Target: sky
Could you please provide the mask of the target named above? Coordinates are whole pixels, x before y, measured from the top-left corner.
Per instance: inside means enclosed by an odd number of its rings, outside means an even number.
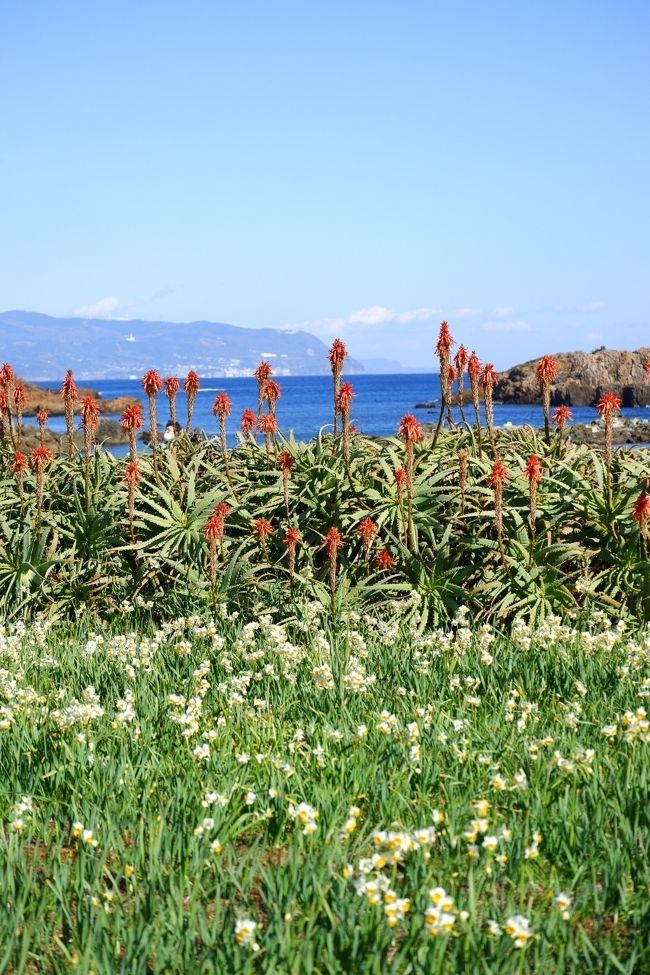
[[[251,327],[305,328],[327,341],[340,334],[356,358],[387,357],[415,367],[435,366],[433,351],[440,319],[448,319],[454,337],[500,368],[541,354],[600,346],[628,349],[650,344],[650,176],[650,58],[650,4],[645,0],[532,0],[399,0],[96,0],[0,0],[0,310],[25,309],[60,316],[220,321]]]

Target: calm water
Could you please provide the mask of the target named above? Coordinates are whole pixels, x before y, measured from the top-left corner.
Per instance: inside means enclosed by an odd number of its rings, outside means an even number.
[[[410,375],[362,375],[349,377],[356,394],[352,410],[352,421],[358,430],[369,435],[394,435],[403,413],[413,412],[421,422],[437,420],[438,410],[416,409],[416,404],[441,398],[438,374],[414,374]],[[277,417],[280,428],[287,436],[291,430],[297,439],[305,440],[314,437],[321,427],[331,424],[332,404],[332,381],[330,376],[280,377],[282,395],[277,405]],[[201,378],[202,387],[196,399],[192,425],[212,435],[217,432],[217,422],[210,412],[216,393],[225,389],[232,399],[232,415],[229,419],[229,438],[233,444],[241,413],[247,407],[257,410],[257,384],[254,378],[217,379]],[[79,383],[79,387],[93,387],[106,399],[118,396],[138,396],[141,400],[147,417],[147,403],[139,382],[130,380],[99,380]],[[509,422],[518,425],[528,423],[539,427],[543,421],[541,406],[494,405],[496,426]],[[577,407],[572,410],[575,422],[588,422],[597,418],[595,408]],[[159,426],[163,427],[168,417],[166,396],[158,397]],[[650,409],[638,408],[622,410],[624,416],[650,419]],[[177,397],[177,415],[180,422],[185,422],[186,400],[182,391]],[[50,420],[53,430],[65,430],[64,418],[58,417]],[[472,412],[471,406],[466,411],[469,420]],[[107,419],[117,418],[105,413]]]

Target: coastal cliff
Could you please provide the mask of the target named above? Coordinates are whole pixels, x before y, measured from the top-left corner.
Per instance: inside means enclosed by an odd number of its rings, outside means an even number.
[[[644,362],[650,360],[650,347],[641,348],[635,351],[620,351],[603,348],[590,353],[581,352],[561,353],[553,356],[557,363],[557,374],[552,386],[551,399],[552,406],[593,406],[604,392],[611,391],[620,396],[624,407],[645,406],[650,405],[650,381],[644,367]],[[494,390],[494,400],[506,403],[528,404],[541,403],[541,394],[535,371],[539,360],[535,359],[516,366],[500,374]]]

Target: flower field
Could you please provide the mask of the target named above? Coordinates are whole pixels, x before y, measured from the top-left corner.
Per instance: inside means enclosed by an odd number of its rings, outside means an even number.
[[[184,381],[188,415],[176,416],[180,380],[149,370],[141,381],[148,404],[148,447],[141,448],[144,410],[135,402],[121,416],[130,454],[117,459],[95,443],[100,403],[79,393],[69,371],[61,389],[68,434],[68,451],[55,457],[45,443],[48,415],[37,413],[40,441],[28,456],[23,450],[24,387],[7,364],[0,371],[0,885],[0,973],[274,973],[284,975],[479,973],[650,972],[650,727],[646,711],[650,690],[649,450],[612,450],[612,430],[621,400],[605,391],[596,405],[605,432],[603,449],[572,444],[567,406],[550,407],[555,361],[547,355],[538,364],[544,430],[497,431],[491,411],[495,369],[454,344],[444,322],[437,342],[443,393],[437,425],[427,432],[407,413],[389,438],[364,438],[350,423],[354,389],[343,377],[346,349],[338,339],[331,347],[332,413],[312,443],[282,436],[274,410],[282,391],[267,362],[259,364],[234,449],[227,446],[232,404],[224,391],[214,398],[215,435],[192,437],[192,411],[201,380],[192,371]],[[173,424],[164,443],[158,433],[162,398]],[[80,418],[85,443],[77,450],[73,433]]]
[[[274,972],[278,973],[585,972],[641,972],[650,970],[649,754],[650,632],[614,624],[598,611],[580,632],[552,617],[534,629],[520,619],[507,639],[486,625],[471,628],[465,610],[445,629],[414,635],[410,622],[419,597],[408,595],[375,613],[350,613],[333,621],[329,608],[312,600],[296,603],[293,612],[260,610],[245,618],[220,604],[212,618],[186,617],[147,627],[137,607],[112,627],[7,625],[0,636],[1,878],[0,970],[8,972]]]

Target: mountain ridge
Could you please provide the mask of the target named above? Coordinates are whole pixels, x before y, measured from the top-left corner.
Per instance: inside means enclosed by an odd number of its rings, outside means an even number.
[[[49,382],[61,378],[66,369],[72,369],[79,380],[139,378],[147,369],[155,368],[162,373],[182,375],[194,367],[200,374],[218,377],[250,376],[261,359],[269,359],[277,376],[327,374],[330,370],[326,345],[314,335],[303,330],[255,329],[204,320],[178,323],[138,319],[122,320],[71,317],[63,318],[22,310],[0,312],[0,357],[11,362],[16,372],[32,380]],[[346,374],[364,373],[363,364],[349,357],[346,361]]]

